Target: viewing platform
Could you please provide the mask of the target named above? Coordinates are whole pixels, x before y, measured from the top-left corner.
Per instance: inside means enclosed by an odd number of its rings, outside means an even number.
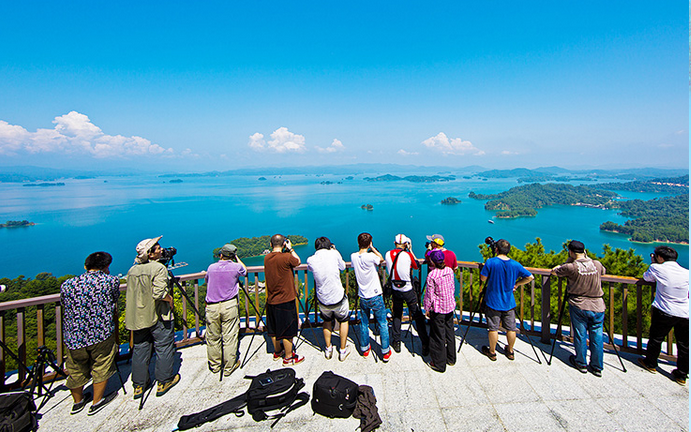
[[[621,328],[614,336],[626,373],[611,345],[605,344],[603,377],[580,373],[567,362],[573,351],[567,318],[562,321],[563,335],[557,332],[554,308],[562,303],[565,283],[549,275],[549,270],[529,268],[537,280],[516,292],[522,331],[515,345],[516,359],[510,362],[503,354],[504,335],[500,333],[497,362],[492,362],[479,351],[487,342],[487,332],[476,316],[456,363],[442,374],[429,369],[421,355],[421,344],[412,327],[409,334],[405,322],[401,353],[394,353],[388,363],[382,362],[378,336],[370,332],[373,354],[364,359],[357,350],[354,334],[358,324],[354,319],[348,336],[352,354],[343,362],[324,359],[322,330],[303,323],[297,350],[306,360],[294,368],[298,377],[305,379],[305,391],[311,394],[313,383],[326,369],[374,389],[384,431],[488,431],[619,430],[632,431],[689,430],[689,389],[672,380],[674,344],[668,343],[656,375],[641,368],[636,361],[645,345],[648,328],[642,324],[654,286],[636,279],[608,275],[602,278],[607,309],[605,329]],[[140,412],[139,401],[132,400],[131,367],[126,343],[118,365],[127,392],[125,396],[116,376],[110,379],[107,391],[119,391],[119,396],[98,414],[88,417],[86,411],[70,416],[72,399],[62,380],[54,382],[55,393],[39,411],[40,431],[173,431],[181,415],[199,412],[246,392],[250,382],[242,377],[283,367],[270,356],[272,348],[252,306],[245,301],[240,349],[243,367],[221,381],[207,369],[206,348],[197,337],[202,326],[197,315],[179,331],[177,359],[182,381],[160,399],[151,391]],[[54,349],[59,360],[63,355],[59,294],[0,304],[0,336],[4,341],[9,320],[17,322],[18,355],[27,363],[27,347],[45,344]],[[353,431],[360,425],[357,419],[328,419],[312,413],[309,403],[281,419],[273,430],[326,431]],[[479,297],[478,263],[458,262],[463,274],[457,312],[462,324],[456,326],[456,344],[460,342]],[[237,430],[249,431],[270,430],[270,421],[257,423],[247,414],[239,418],[231,414],[194,430],[204,431]],[[179,279],[198,309],[201,305],[200,290],[203,274],[184,275]],[[261,298],[257,282],[263,280],[261,267],[251,267],[245,284],[255,305]],[[304,290],[304,300],[312,278],[303,264],[296,272],[296,281]],[[37,336],[27,339],[28,322],[36,318]],[[546,364],[554,337],[558,338],[551,365]],[[0,367],[4,377],[8,354],[0,352]],[[317,316],[303,300],[301,305],[314,323]],[[56,341],[45,338],[52,325],[55,330]],[[18,378],[7,376],[6,390]],[[183,315],[187,315],[187,301],[182,298]],[[556,300],[550,309],[540,307]],[[44,318],[54,311],[55,320]],[[613,313],[617,304],[621,312]]]

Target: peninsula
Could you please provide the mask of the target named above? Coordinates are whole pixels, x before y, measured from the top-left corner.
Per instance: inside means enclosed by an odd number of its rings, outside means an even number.
[[[632,218],[622,225],[609,221],[600,225],[600,230],[630,235],[629,241],[646,243],[655,242],[665,242],[689,244],[689,195],[687,194],[644,201],[638,199],[618,202],[611,208],[617,208],[622,210],[621,215]]]
[[[263,236],[248,238],[243,237],[235,239],[229,242],[237,247],[238,250],[237,255],[240,259],[265,255],[270,248],[270,235]],[[287,237],[290,239],[293,246],[305,245],[308,244],[308,238],[298,235],[288,235]],[[214,258],[218,258],[220,247],[214,249],[213,252]]]

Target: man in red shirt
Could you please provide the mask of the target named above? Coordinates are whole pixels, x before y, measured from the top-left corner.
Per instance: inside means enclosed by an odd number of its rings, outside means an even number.
[[[295,301],[298,291],[294,279],[293,269],[301,263],[300,259],[293,249],[290,240],[280,234],[275,234],[271,239],[272,252],[265,256],[264,262],[267,302],[266,309],[267,329],[274,346],[273,358],[275,361],[282,358],[284,366],[294,365],[304,361],[304,357],[293,352],[293,338],[297,335],[298,327],[298,319]]]

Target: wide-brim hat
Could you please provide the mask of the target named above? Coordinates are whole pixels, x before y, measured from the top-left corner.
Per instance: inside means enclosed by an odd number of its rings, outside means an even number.
[[[147,256],[149,251],[154,245],[158,243],[162,236],[159,236],[154,238],[145,239],[139,242],[136,247],[137,256],[142,257]]]

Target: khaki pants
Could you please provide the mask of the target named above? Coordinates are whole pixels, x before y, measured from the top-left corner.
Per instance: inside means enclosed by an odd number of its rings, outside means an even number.
[[[230,372],[237,359],[238,340],[239,328],[239,314],[238,299],[237,296],[235,298],[225,301],[213,304],[207,304],[206,309],[206,313],[207,329],[206,333],[207,353],[209,368],[213,373],[217,373],[221,368],[221,346],[223,346],[223,360],[225,364],[224,370]]]

